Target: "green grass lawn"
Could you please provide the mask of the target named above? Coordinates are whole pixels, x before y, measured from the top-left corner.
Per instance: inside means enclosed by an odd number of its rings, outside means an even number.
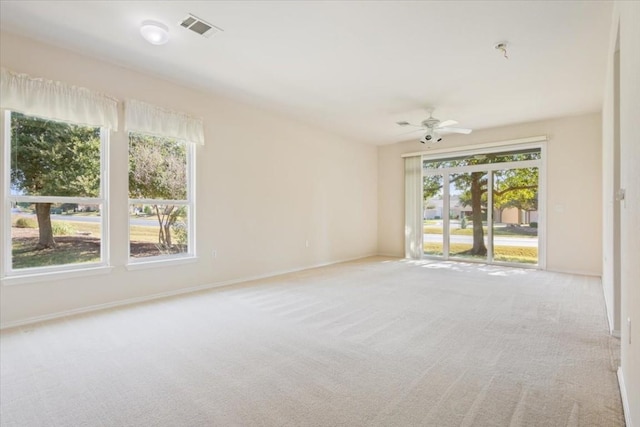
[[[524,227],[521,228],[517,227],[497,227],[493,229],[493,235],[512,236],[516,236],[526,238],[536,238],[537,234],[533,234]],[[455,228],[449,231],[453,235],[473,235],[473,228],[470,224],[466,229]],[[443,228],[426,225],[422,228],[425,234],[443,234]],[[487,234],[487,227],[483,226],[484,233]]]
[[[51,266],[70,264],[98,262],[100,259],[100,244],[99,239],[85,238],[79,243],[76,239],[72,240],[68,237],[60,237],[55,239],[58,247],[54,249],[33,250],[33,244],[22,241],[14,241],[12,247],[12,252],[13,260],[12,265],[14,269]]]
[[[500,246],[494,246],[494,261],[533,264],[537,264],[538,260],[538,249],[534,247]],[[455,257],[457,256],[471,258],[485,258],[483,257],[474,257],[467,255],[459,255],[463,252],[471,249],[472,245],[460,243],[450,244],[450,256]],[[428,255],[443,255],[442,243],[424,243],[424,253]]]
[[[131,240],[136,241],[153,243],[157,242],[158,236],[158,224],[156,220],[150,220],[148,226],[134,225],[130,226]],[[81,221],[74,221],[70,220],[66,221],[52,221],[52,226],[59,224],[67,224],[78,234],[85,235],[96,236],[100,236],[100,225],[101,224]],[[12,215],[12,223],[14,226],[16,221],[20,216],[18,215]],[[89,216],[89,215],[74,214],[74,215]]]
[[[65,212],[60,215],[75,217],[98,217],[100,216],[100,212]]]
[[[37,240],[12,239],[12,265],[14,269],[96,262],[100,262],[100,224],[96,223],[77,221],[53,221],[52,223],[54,230],[58,228],[65,228],[68,234],[64,235],[54,235],[58,247],[54,249],[34,250],[34,246]],[[156,221],[150,221],[148,226],[134,225],[130,226],[130,238],[132,242],[154,244],[158,242],[158,226]],[[13,224],[21,216],[12,216]]]
[[[57,222],[64,225],[71,231],[69,236],[55,236],[59,248],[33,251],[33,244],[22,240],[14,240],[12,245],[13,265],[15,269],[76,263],[98,262],[100,258],[100,224],[96,223],[77,221],[53,221],[54,229]],[[494,260],[507,262],[536,264],[538,255],[537,248],[509,246],[495,246],[494,251]],[[149,243],[154,244],[158,242],[158,224],[150,219],[149,226],[130,225],[130,238],[132,242]],[[518,228],[501,228],[494,229],[494,235],[506,235],[535,238],[531,235],[518,233]],[[424,243],[425,254],[442,255],[442,243]],[[454,256],[469,249],[472,245],[459,243],[450,245],[450,255]],[[451,234],[460,235],[472,235],[473,231],[471,226],[465,229],[453,229]],[[430,234],[442,234],[442,228],[426,225],[423,232]],[[13,215],[12,219],[14,224],[19,215]]]

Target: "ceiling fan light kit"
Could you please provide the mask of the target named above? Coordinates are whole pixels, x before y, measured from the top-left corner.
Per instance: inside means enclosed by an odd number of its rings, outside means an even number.
[[[436,132],[432,130],[429,130],[419,141],[424,144],[429,143],[435,143],[440,142],[442,141],[442,137]]]

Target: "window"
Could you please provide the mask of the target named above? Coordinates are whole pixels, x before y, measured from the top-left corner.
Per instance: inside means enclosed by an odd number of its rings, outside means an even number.
[[[193,255],[193,207],[192,186],[189,181],[193,175],[192,166],[192,158],[193,144],[171,138],[156,136],[135,132],[129,132],[129,257],[131,262],[148,260],[152,257],[175,258]]]
[[[195,164],[194,159],[195,145],[204,145],[204,131],[201,119],[136,100],[126,100],[125,105],[125,122],[129,137],[129,264],[158,260],[188,258],[195,256],[195,235],[194,230],[195,202]]]
[[[3,159],[0,191],[3,199],[1,232],[2,238],[0,273],[3,281],[11,276],[17,280],[31,280],[31,276],[71,270],[96,270],[88,267],[108,266],[107,223],[103,214],[107,213],[107,151],[109,130],[118,128],[117,100],[96,92],[63,83],[16,73],[0,67],[0,80]]]
[[[109,264],[108,225],[108,138],[110,129],[118,129],[118,101],[105,95],[63,83],[16,73],[0,68],[0,123],[2,142],[2,173],[0,177],[1,212],[0,279],[16,282],[48,279],[49,275],[74,271],[73,275],[107,272]],[[196,145],[205,145],[202,119],[129,99],[125,104],[126,130],[129,136],[129,262],[195,257],[194,209],[195,169],[194,154]]]
[[[4,211],[6,236],[10,236],[10,251],[5,247],[6,259],[4,273],[8,275],[72,269],[89,265],[105,265],[107,261],[106,230],[103,212],[107,212],[106,187],[107,177],[103,159],[109,133],[99,127],[82,125],[46,119],[14,112],[6,111],[4,116],[6,167],[9,176],[4,178],[8,188],[4,189],[9,199]]]

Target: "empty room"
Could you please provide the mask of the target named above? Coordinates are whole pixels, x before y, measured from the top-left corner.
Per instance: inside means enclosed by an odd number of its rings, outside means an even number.
[[[640,1],[68,1],[0,0],[0,355],[0,426],[640,426],[640,25]]]

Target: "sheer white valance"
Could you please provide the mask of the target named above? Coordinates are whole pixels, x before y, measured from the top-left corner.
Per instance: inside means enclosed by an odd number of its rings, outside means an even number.
[[[61,121],[117,129],[118,123],[117,100],[85,88],[78,87],[55,81],[32,77],[28,75],[15,73],[3,68],[0,71],[0,107],[25,114]]]
[[[200,145],[204,145],[204,132],[202,119],[197,118],[186,114],[169,110],[143,102],[134,100],[127,100],[125,103],[125,126],[127,131],[144,133],[158,136],[171,137]]]

